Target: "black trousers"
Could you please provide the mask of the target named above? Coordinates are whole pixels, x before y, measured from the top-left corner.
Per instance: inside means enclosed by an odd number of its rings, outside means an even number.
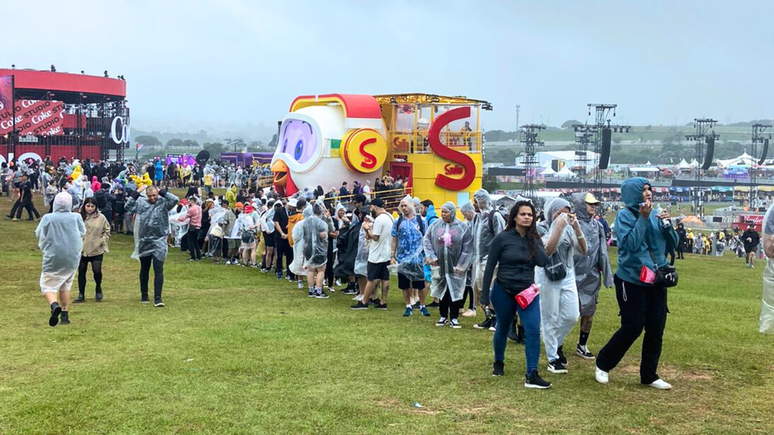
[[[149,255],[140,258],[141,267],[139,276],[141,295],[146,297],[148,294],[148,286],[151,263],[154,271],[154,301],[160,301],[162,294],[164,278],[163,271],[164,261],[156,259],[153,255]]]
[[[87,272],[89,263],[91,263],[93,276],[96,286],[96,293],[101,293],[102,291],[101,285],[102,279],[102,270],[103,254],[100,255],[89,257],[82,256],[78,268],[78,286],[79,294],[84,294],[87,280],[86,274]]]
[[[676,249],[678,259],[684,259],[684,243],[682,242],[678,242]]]
[[[16,211],[16,218],[21,220],[22,213],[25,208],[28,214],[28,219],[31,220],[33,219],[33,212],[35,216],[37,218],[41,217],[39,213],[36,209],[32,201],[27,201],[23,202],[17,201],[12,210],[11,214],[12,216],[15,209]]]
[[[439,307],[439,311],[440,317],[444,317],[452,319],[458,319],[460,309],[463,308],[464,300],[452,301],[451,297],[451,293],[448,289],[444,296],[440,301]]]
[[[193,227],[189,225],[188,233],[186,233],[187,241],[187,246],[191,259],[201,259],[202,255],[198,239],[199,235],[199,229]]]
[[[294,278],[293,274],[290,272],[289,267],[293,260],[293,252],[292,248],[289,244],[289,241],[278,236],[276,240],[276,245],[275,250],[277,254],[275,271],[278,273],[283,273],[283,256],[285,259],[285,267],[287,275],[292,277],[290,279]]]
[[[662,348],[662,339],[667,317],[667,289],[663,287],[647,287],[623,281],[616,274],[614,278],[617,299],[620,311],[621,325],[608,342],[599,352],[596,363],[597,367],[605,371],[609,371],[616,367],[631,346],[638,339],[644,328],[645,332],[642,345],[642,352],[640,368],[640,379],[642,384],[649,384],[659,379],[657,370]]]

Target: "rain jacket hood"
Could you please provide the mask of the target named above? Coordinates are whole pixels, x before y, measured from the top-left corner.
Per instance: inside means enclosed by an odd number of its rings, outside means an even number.
[[[580,193],[575,193],[571,196],[572,204],[574,210],[577,218],[580,222],[584,222],[589,223],[593,217],[587,213],[585,198],[587,194],[584,192]]]
[[[571,197],[581,230],[586,240],[587,250],[586,256],[576,252],[574,256],[575,277],[580,304],[580,315],[585,316],[594,315],[596,309],[599,290],[601,283],[609,289],[613,284],[613,274],[608,255],[604,230],[601,223],[587,213],[585,200],[586,192],[573,194]]]
[[[621,186],[621,197],[626,206],[639,210],[639,205],[642,201],[642,190],[645,185],[650,185],[647,179],[640,177],[634,177],[624,181]]]
[[[43,253],[40,286],[43,291],[57,290],[74,276],[80,261],[83,245],[82,238],[86,233],[86,229],[80,214],[71,212],[72,204],[72,198],[68,193],[63,192],[56,195],[53,206],[54,212],[43,216],[35,232],[39,247]]]
[[[473,196],[477,203],[480,211],[489,210],[492,208],[492,203],[491,196],[488,191],[483,189],[479,189],[474,192]]]

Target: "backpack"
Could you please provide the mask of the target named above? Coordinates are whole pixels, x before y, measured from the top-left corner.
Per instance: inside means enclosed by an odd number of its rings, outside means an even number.
[[[423,222],[421,218],[422,217],[414,216],[418,218],[417,220],[419,228],[420,233],[423,235],[425,234],[425,230]],[[401,215],[398,220],[397,222],[396,233],[399,235],[401,225],[404,219],[404,215]]]
[[[495,209],[494,209],[489,213],[488,218],[488,225],[490,232],[494,235],[496,235],[494,229],[494,216],[496,213],[500,213],[502,217],[502,213]],[[507,225],[507,216],[503,216],[504,220]]]

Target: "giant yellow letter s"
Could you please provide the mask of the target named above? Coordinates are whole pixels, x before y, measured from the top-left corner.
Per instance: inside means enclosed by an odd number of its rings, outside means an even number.
[[[464,175],[460,178],[452,178],[442,174],[438,174],[435,181],[436,185],[447,190],[460,191],[465,189],[472,183],[475,178],[475,163],[468,155],[445,146],[440,140],[439,135],[443,127],[456,120],[470,117],[471,113],[470,107],[460,107],[444,113],[437,117],[430,127],[428,133],[428,138],[430,146],[433,152],[439,156],[445,159],[461,165],[464,169]]]

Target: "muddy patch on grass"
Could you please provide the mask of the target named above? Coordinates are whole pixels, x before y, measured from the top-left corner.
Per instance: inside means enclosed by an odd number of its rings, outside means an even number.
[[[676,379],[691,381],[710,381],[714,379],[716,375],[716,370],[707,368],[688,368],[684,369],[668,365],[660,365],[658,371],[658,372],[663,379],[668,380],[678,380]],[[626,365],[616,369],[618,372],[629,375],[639,375],[639,365]]]

